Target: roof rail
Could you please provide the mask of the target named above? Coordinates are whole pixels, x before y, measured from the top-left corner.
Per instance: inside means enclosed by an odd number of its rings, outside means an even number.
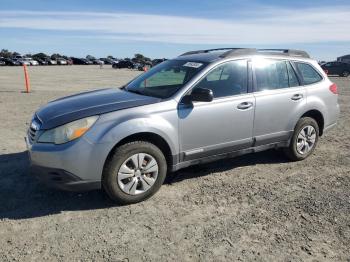
[[[310,58],[309,54],[306,52],[301,50],[287,49],[265,49],[245,48],[219,48],[215,49],[211,49],[192,51],[181,54],[180,56],[190,55],[203,53],[207,53],[215,51],[221,51],[228,50],[219,56],[222,58],[225,58],[234,56],[243,55],[252,55],[256,54],[263,53],[271,55],[286,55],[290,56],[299,57]]]
[[[221,58],[232,57],[230,56],[247,55],[252,55],[257,53],[257,49],[253,48],[235,48],[233,49],[228,51],[220,55]]]
[[[209,49],[201,50],[191,51],[181,54],[180,56],[190,55],[203,53],[207,53],[215,51],[233,50],[244,49],[246,48],[244,48],[217,48],[213,49]]]
[[[273,54],[277,53],[275,54],[281,53],[285,55],[294,56],[299,57],[310,58],[310,56],[306,51],[291,49],[259,49],[256,51],[261,52],[267,52],[271,54],[273,53]]]

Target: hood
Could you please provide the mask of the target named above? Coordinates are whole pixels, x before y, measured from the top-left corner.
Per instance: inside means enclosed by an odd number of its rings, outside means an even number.
[[[86,117],[105,113],[123,109],[145,105],[155,103],[160,101],[160,98],[150,97],[128,92],[115,88],[105,89],[87,92],[62,98],[51,102],[39,109],[36,113],[36,115],[42,123],[40,129],[50,129],[67,123],[76,120]]]

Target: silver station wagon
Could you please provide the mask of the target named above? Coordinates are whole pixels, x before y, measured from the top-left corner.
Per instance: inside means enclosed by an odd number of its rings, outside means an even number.
[[[306,159],[314,150],[320,136],[336,124],[339,113],[337,86],[329,80],[316,61],[311,59],[306,52],[295,50],[266,50],[235,48],[225,48],[188,52],[178,57],[161,63],[120,88],[105,89],[74,95],[53,101],[38,110],[34,115],[26,138],[31,164],[31,172],[49,185],[68,190],[88,190],[102,188],[112,200],[120,204],[136,203],[152,196],[162,185],[167,173],[192,165],[273,148],[282,148],[288,158],[294,161]]]

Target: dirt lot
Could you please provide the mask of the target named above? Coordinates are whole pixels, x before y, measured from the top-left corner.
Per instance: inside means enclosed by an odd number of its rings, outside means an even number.
[[[340,88],[341,116],[337,127],[322,138],[314,155],[302,162],[290,163],[277,151],[270,151],[185,169],[169,176],[166,183],[156,195],[148,201],[130,206],[114,206],[99,190],[82,194],[56,191],[44,187],[28,174],[28,162],[23,137],[32,114],[38,107],[55,98],[89,89],[119,86],[138,74],[138,71],[114,70],[109,67],[100,70],[97,66],[30,67],[33,93],[23,94],[23,68],[13,67],[0,67],[0,261],[103,261],[213,261],[231,260],[286,261],[350,261],[350,79],[333,78]]]

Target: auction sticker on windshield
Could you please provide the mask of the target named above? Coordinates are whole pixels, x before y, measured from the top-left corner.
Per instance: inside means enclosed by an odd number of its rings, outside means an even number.
[[[195,68],[198,68],[203,65],[202,63],[192,62],[188,62],[183,65],[183,66]]]

